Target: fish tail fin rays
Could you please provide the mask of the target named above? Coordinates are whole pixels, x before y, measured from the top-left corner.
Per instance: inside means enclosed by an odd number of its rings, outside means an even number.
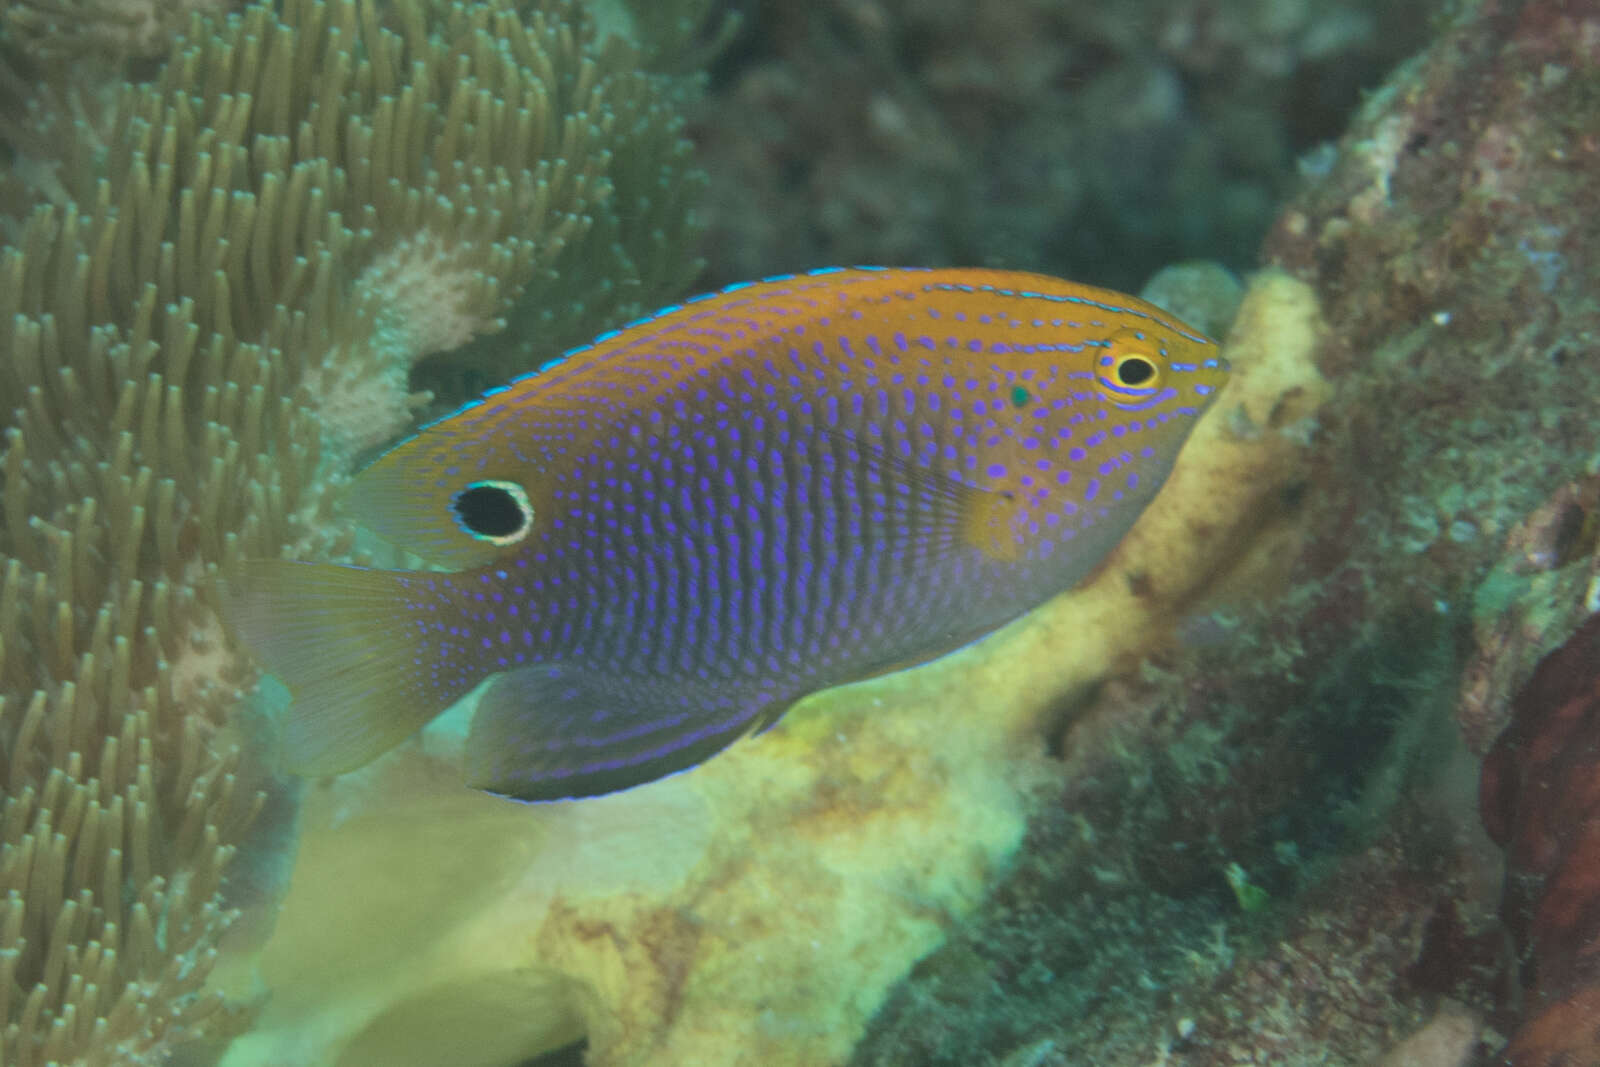
[[[465,751],[465,777],[470,786],[522,801],[544,801],[591,796],[630,788],[697,765],[743,736],[774,721],[789,701],[739,687],[677,686],[658,678],[632,680],[565,664],[546,664],[500,674],[483,694],[470,728]]]
[[[284,682],[293,696],[283,734],[283,753],[287,770],[310,776],[340,774],[370,761],[420,728],[471,687],[469,682],[460,683],[458,692],[428,684],[418,669],[420,630],[405,621],[406,581],[412,574],[318,563],[265,560],[245,562],[224,587],[224,618],[266,670]]]

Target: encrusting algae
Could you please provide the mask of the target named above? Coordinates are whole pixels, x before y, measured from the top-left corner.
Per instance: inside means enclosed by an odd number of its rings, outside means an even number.
[[[394,435],[412,419],[406,369],[433,350],[460,344],[518,314],[545,327],[534,343],[555,351],[576,330],[638,309],[681,287],[689,272],[687,198],[698,186],[672,105],[687,93],[685,78],[640,72],[641,50],[615,36],[599,41],[575,4],[295,1],[191,18],[154,80],[110,87],[39,58],[25,60],[39,99],[6,116],[0,304],[0,1056],[5,1065],[166,1063],[178,1048],[236,1033],[244,1019],[204,986],[233,911],[259,887],[223,887],[235,849],[282,834],[258,816],[286,808],[284,787],[254,763],[234,707],[243,670],[225,649],[212,612],[215,582],[245,557],[275,556],[289,542],[325,554],[344,542],[325,521],[327,493],[358,449]],[[539,312],[518,312],[518,297],[539,295]]]

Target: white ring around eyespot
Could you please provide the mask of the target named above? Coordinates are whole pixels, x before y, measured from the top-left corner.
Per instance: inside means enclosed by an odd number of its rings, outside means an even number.
[[[534,511],[531,501],[523,487],[515,482],[495,479],[472,481],[451,497],[452,518],[464,533],[476,540],[502,547],[518,543],[526,537],[533,527]],[[488,535],[476,533],[462,525],[459,515],[455,509],[455,500],[463,493],[478,488],[491,488],[503,490],[512,498],[523,518],[521,526],[511,533],[503,535]]]

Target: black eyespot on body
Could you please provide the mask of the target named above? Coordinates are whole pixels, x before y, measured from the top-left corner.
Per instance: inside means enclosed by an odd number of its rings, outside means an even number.
[[[470,484],[451,499],[450,507],[457,523],[464,532],[476,539],[499,545],[510,544],[523,539],[532,527],[533,509],[525,491],[516,483],[494,480],[486,480]]]
[[[1115,369],[1118,383],[1125,386],[1138,386],[1149,382],[1156,374],[1156,368],[1150,361],[1141,357],[1130,355],[1119,361]]]

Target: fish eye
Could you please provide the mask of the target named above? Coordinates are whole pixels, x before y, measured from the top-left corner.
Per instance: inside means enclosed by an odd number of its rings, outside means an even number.
[[[532,505],[524,489],[516,483],[497,480],[485,480],[471,483],[451,498],[449,507],[458,526],[472,538],[498,545],[509,545],[522,540],[531,529],[534,515]]]
[[[1156,376],[1157,372],[1153,362],[1138,354],[1129,354],[1116,362],[1112,375],[1118,383],[1127,386],[1138,386],[1146,383]]]
[[[1104,400],[1121,407],[1144,406],[1151,402],[1161,389],[1163,376],[1163,361],[1141,331],[1127,330],[1114,335],[1107,343],[1097,360],[1095,379],[1097,390]]]

